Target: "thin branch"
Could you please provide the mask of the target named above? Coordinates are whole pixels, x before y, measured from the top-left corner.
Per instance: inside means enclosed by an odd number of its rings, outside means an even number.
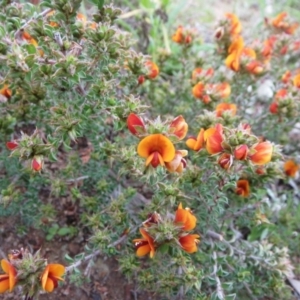
[[[258,298],[256,298],[253,294],[253,293],[250,288],[248,284],[247,283],[243,283],[244,286],[246,290],[249,297],[253,300],[258,300]]]
[[[73,264],[67,267],[66,266],[65,272],[66,270],[66,274],[74,269],[78,267],[83,263],[92,259],[101,254],[101,250],[97,250],[92,253],[84,257]],[[114,247],[119,244],[123,242],[128,236],[131,233],[141,226],[142,226],[143,223],[150,221],[151,218],[148,219],[142,223],[133,227],[134,228],[130,229],[128,233],[122,236],[118,239],[112,243],[108,245],[108,248]]]
[[[178,292],[178,296],[177,299],[179,300],[183,300],[184,294],[184,289],[183,285],[181,285]],[[183,271],[181,266],[179,266],[178,271],[178,275],[182,275],[182,273]]]
[[[222,235],[210,230],[208,230],[206,234],[206,236],[207,236],[222,242],[223,243],[233,252],[238,253],[236,254],[242,255],[248,258],[250,258],[257,261],[263,262],[266,264],[268,264],[263,257],[253,256],[255,255],[249,255],[245,252],[237,248],[230,244],[230,242],[224,239]]]
[[[35,20],[39,19],[39,18],[44,16],[51,12],[54,9],[49,8],[45,10],[39,14],[35,16],[34,16],[30,19],[20,28],[16,31],[15,36],[16,40],[20,35],[20,34],[29,24]]]
[[[206,236],[210,237],[219,241],[223,241],[224,239],[222,235],[210,230],[209,229],[206,233]]]
[[[89,178],[89,176],[85,175],[87,176],[83,176],[76,178],[72,179],[68,179],[67,182],[69,183],[76,182]]]
[[[224,290],[223,290],[220,279],[219,278],[217,275],[218,268],[217,261],[217,255],[215,251],[213,253],[213,258],[215,262],[214,267],[213,273],[216,281],[216,288],[217,295],[219,299],[224,300],[225,298]]]
[[[96,250],[96,251],[87,256],[86,256],[75,263],[69,266],[65,269],[65,270],[66,275],[67,273],[78,267],[83,263],[89,260],[94,258],[100,254],[101,252],[100,250]]]

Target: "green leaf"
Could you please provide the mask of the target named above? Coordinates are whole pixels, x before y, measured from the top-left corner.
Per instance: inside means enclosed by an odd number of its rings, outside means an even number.
[[[64,259],[69,263],[73,263],[74,261],[74,259],[67,254],[65,254]]]
[[[57,233],[58,235],[63,236],[68,235],[70,233],[70,229],[67,227],[63,227],[59,229]]]
[[[46,239],[47,241],[51,241],[54,237],[55,235],[48,233],[50,234],[46,235]]]
[[[104,2],[106,1],[102,0],[91,0],[91,2],[97,6],[99,10],[102,9],[103,5],[104,7]]]

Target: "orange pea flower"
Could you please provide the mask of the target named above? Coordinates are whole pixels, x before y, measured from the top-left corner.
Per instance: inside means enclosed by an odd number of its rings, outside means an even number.
[[[219,163],[220,167],[226,170],[230,169],[231,165],[232,167],[233,161],[233,156],[231,154],[227,153],[222,153],[224,154],[221,154],[218,160],[218,165]]]
[[[275,101],[272,102],[269,107],[269,111],[273,114],[278,114],[278,111],[279,101],[284,98],[288,95],[288,90],[286,89],[281,89],[277,91],[275,95]]]
[[[178,26],[177,30],[176,31],[174,35],[173,33],[172,40],[175,42],[181,44],[190,44],[192,41],[192,35],[188,32],[184,30],[183,26]]]
[[[286,89],[281,89],[277,91],[275,95],[275,99],[283,98],[287,96],[288,92],[288,90]]]
[[[222,131],[223,133],[223,128],[221,124],[217,124],[216,127],[207,129],[204,133],[204,139],[206,142],[206,149],[209,154],[215,154],[219,153],[223,151],[223,145],[222,147],[223,138]]]
[[[291,177],[295,177],[299,169],[299,165],[294,162],[296,161],[291,160],[287,160],[284,164],[284,171],[286,175]]]
[[[282,12],[273,19],[271,21],[271,25],[276,28],[280,30],[281,30],[287,34],[288,34],[292,35],[298,27],[300,25],[297,23],[293,23],[291,24],[285,20],[287,16],[287,14],[286,12]]]
[[[283,83],[287,84],[291,79],[292,75],[291,71],[287,70],[289,71],[287,71],[282,75],[281,80]]]
[[[179,242],[184,251],[188,253],[193,253],[197,251],[197,243],[198,243],[201,241],[199,240],[200,236],[196,234],[188,234],[190,235],[186,235],[179,237]]]
[[[79,21],[80,21],[84,24],[82,25],[86,25],[87,19],[87,18],[84,14],[80,13],[77,13],[76,19]]]
[[[174,158],[171,162],[167,162],[166,161],[165,166],[169,172],[174,173],[172,172],[182,173],[184,169],[186,166],[186,160],[182,157],[184,157],[188,154],[187,150],[177,150]]]
[[[159,165],[164,166],[166,162],[170,162],[174,159],[175,155],[175,148],[172,142],[168,138],[161,134],[153,134],[148,136],[141,140],[138,146],[137,151],[140,156],[147,159],[146,162],[147,167],[150,163],[155,169]]]
[[[151,79],[155,79],[159,74],[159,69],[158,67],[154,62],[150,61],[146,61],[145,64],[145,66],[148,71],[146,75],[147,78]]]
[[[251,49],[253,48],[246,47],[242,49],[242,56],[249,58],[256,59],[256,54],[255,50]]]
[[[174,223],[178,223],[182,226],[182,230],[184,230],[188,231],[194,229],[196,225],[197,219],[191,212],[192,211],[188,208],[183,209],[182,206],[182,204],[180,203],[177,209],[175,214],[175,218]]]
[[[12,151],[13,150],[17,148],[18,147],[18,143],[15,141],[9,141],[5,143],[7,144],[6,145],[7,149]]]
[[[0,89],[0,94],[6,97],[6,98],[10,98],[12,94],[12,91],[9,89],[7,84],[3,84],[5,85]]]
[[[24,39],[28,42],[36,47],[38,46],[38,43],[37,42],[28,32],[24,31],[22,35],[23,40]]]
[[[42,286],[43,290],[47,291],[48,292],[52,292],[58,285],[58,281],[62,281],[64,280],[60,277],[65,273],[65,268],[63,265],[59,264],[48,264],[45,269],[41,277]]]
[[[205,130],[202,128],[199,133],[197,137],[193,137],[193,136],[188,138],[186,142],[187,147],[195,151],[198,151],[204,147],[204,134]]]
[[[201,100],[205,94],[205,87],[204,83],[200,82],[199,82],[193,87],[192,92],[194,97]]]
[[[192,73],[192,79],[193,81],[203,79],[207,79],[213,76],[214,72],[214,69],[212,68],[208,68],[210,69],[205,70],[201,68],[195,68]]]
[[[248,180],[242,179],[238,180],[237,183],[236,194],[237,194],[243,197],[248,197],[250,194],[250,186]]]
[[[280,27],[280,24],[281,26],[283,20],[287,17],[287,13],[285,12],[281,12],[281,13],[276,16],[276,17],[271,20],[271,24],[275,27]]]
[[[234,153],[234,157],[238,160],[246,160],[247,156],[249,152],[249,149],[247,145],[245,144],[241,145],[240,145],[235,148]]]
[[[224,16],[229,19],[231,24],[230,33],[232,35],[236,35],[240,34],[242,29],[242,25],[241,25],[240,21],[236,15],[231,13],[228,13]]]
[[[246,65],[246,70],[250,73],[255,75],[259,75],[260,74],[264,71],[264,67],[263,63],[260,62],[256,60],[254,60],[250,62]]]
[[[58,27],[59,25],[57,22],[53,21],[49,21],[49,25],[52,27]],[[47,13],[46,17],[48,18],[54,15],[55,14],[55,10],[50,11],[49,13]]]
[[[154,258],[153,257],[155,253],[155,247],[154,240],[147,232],[147,231],[141,228],[140,227],[140,232],[142,236],[142,238],[133,240],[133,243],[135,243],[136,253],[136,255],[140,257],[141,256],[148,255],[146,254],[150,253],[150,258]]]
[[[222,83],[216,84],[215,83],[213,90],[213,96],[215,97],[224,99],[230,96],[231,92],[231,87],[229,83],[225,82]]]
[[[178,26],[177,30],[176,31],[174,35],[173,33],[172,40],[177,43],[182,43],[183,41],[183,28],[182,26]]]
[[[272,144],[270,142],[266,141],[267,142],[260,142],[256,144],[250,149],[249,153],[250,153],[249,157],[253,164],[258,165],[263,165],[271,161],[272,156],[273,148]]]
[[[221,117],[224,111],[230,111],[230,112],[232,116],[236,115],[237,108],[235,104],[227,103],[221,103],[217,105],[215,111],[216,111],[216,115],[217,117]]]
[[[272,36],[265,40],[264,43],[263,48],[261,52],[262,56],[265,58],[265,62],[268,62],[270,59],[272,55],[275,46],[276,40],[277,42],[277,38],[276,36]]]
[[[28,32],[24,31],[22,35],[23,36],[21,37],[29,43],[33,45],[34,45],[35,49],[36,48],[38,47],[38,43]],[[38,51],[40,55],[41,56],[45,55],[44,54],[43,50],[39,49],[41,50],[38,50]]]
[[[133,113],[130,113],[130,114],[127,119],[127,126],[129,130],[133,135],[137,135],[138,133],[142,131],[143,133],[145,130],[145,126],[143,121],[140,117]]]
[[[300,73],[296,75],[293,79],[293,85],[298,88],[300,88]]]
[[[16,270],[7,260],[3,259],[1,261],[1,266],[5,274],[1,274],[0,277],[0,293],[3,293],[7,291],[8,290],[11,292],[13,289],[16,283],[16,278],[17,272]]]
[[[188,125],[183,117],[181,115],[177,117],[171,122],[171,123],[169,127],[169,132],[177,136],[179,140],[182,140],[186,136],[188,129]]]
[[[239,71],[240,65],[240,59],[244,45],[243,37],[239,36],[232,42],[228,50],[228,55],[225,61],[226,66],[232,70],[236,72]]]

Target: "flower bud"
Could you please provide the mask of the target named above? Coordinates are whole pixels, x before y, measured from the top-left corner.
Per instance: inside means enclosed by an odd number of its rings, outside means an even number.
[[[159,69],[157,65],[153,62],[151,61],[147,61],[146,63],[145,61],[145,66],[148,71],[146,75],[147,77],[147,78],[151,79],[155,79],[159,74]]]
[[[186,136],[188,129],[188,124],[186,123],[184,118],[181,115],[177,117],[171,122],[169,129],[169,132],[177,136],[179,140],[181,140]]]
[[[136,127],[139,127],[137,128],[141,130],[139,131],[145,131],[145,127],[144,123],[141,118],[136,115],[137,114],[132,113],[128,116],[127,121],[127,126],[130,132],[134,135],[138,135],[139,132]]]
[[[145,77],[142,75],[141,74],[138,78],[138,84],[140,85],[144,83],[145,81]]]
[[[275,101],[271,103],[269,107],[269,109],[270,113],[274,114],[278,114],[278,103],[279,102]]]
[[[245,179],[241,179],[237,181],[237,183],[236,194],[237,194],[243,197],[248,197],[250,194],[250,186],[248,180]]]
[[[17,148],[18,147],[18,143],[15,141],[9,141],[5,143],[7,144],[6,145],[7,149],[12,151],[13,150]]]
[[[238,160],[245,160],[247,157],[249,150],[248,146],[244,144],[242,145],[241,145],[235,148],[234,153],[234,157]]]
[[[216,111],[216,115],[217,117],[221,117],[224,111],[228,111],[230,112],[232,116],[236,115],[237,108],[235,104],[229,103],[221,103],[217,105],[215,111]]]
[[[296,161],[291,160],[287,160],[284,164],[284,171],[287,176],[292,177],[296,177],[296,175],[299,169],[299,165],[294,162]]]
[[[233,161],[233,156],[227,153],[223,153],[219,158],[218,161],[218,165],[219,163],[220,167],[226,170],[230,169],[231,165],[232,167]]]
[[[31,165],[31,169],[34,171],[38,172],[42,169],[43,165],[43,157],[41,156],[34,156],[34,158],[32,160]]]

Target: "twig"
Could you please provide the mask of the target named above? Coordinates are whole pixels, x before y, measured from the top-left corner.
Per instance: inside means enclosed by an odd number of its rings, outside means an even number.
[[[222,235],[210,230],[209,229],[206,233],[206,236],[210,237],[219,241],[223,241],[224,239]]]
[[[89,178],[89,176],[85,175],[87,176],[83,176],[76,178],[72,179],[68,179],[67,182],[69,183],[76,182]]]
[[[49,8],[45,10],[39,14],[35,16],[34,16],[30,19],[20,28],[16,31],[15,35],[14,35],[16,39],[18,38],[21,32],[22,31],[33,21],[37,19],[46,15],[52,11],[54,9]]]
[[[177,298],[178,300],[182,300],[184,295],[184,290],[183,285],[181,285],[178,292],[178,296]],[[178,275],[182,275],[182,268],[183,267],[179,266],[178,271]]]
[[[258,297],[257,299],[254,295],[253,297],[253,293],[250,288],[248,284],[247,283],[243,283],[244,286],[246,290],[249,297],[253,300],[258,300]]]
[[[65,269],[66,274],[74,269],[78,267],[83,263],[86,261],[87,261],[94,258],[94,257],[98,256],[101,252],[100,250],[96,250],[96,251],[87,256],[86,256],[80,260],[73,264],[69,266]]]
[[[265,263],[266,264],[268,264],[265,260],[264,258],[252,255],[249,255],[245,252],[231,245],[229,241],[225,240],[222,235],[210,230],[209,229],[206,233],[206,237],[207,236],[222,242],[223,243],[234,252],[240,255],[242,255],[248,258],[250,258],[257,261],[261,261]]]
[[[219,278],[217,275],[218,268],[217,261],[217,255],[215,251],[213,253],[213,258],[215,262],[214,267],[213,273],[216,281],[216,285],[217,291],[216,289],[218,299],[223,300],[225,299],[225,295]]]
[[[237,217],[244,214],[245,211],[246,213],[246,211],[255,209],[260,206],[261,203],[259,202],[257,203],[256,203],[252,205],[247,205],[236,212],[228,214],[229,215],[225,215],[224,220],[229,219],[227,218]]]
[[[65,272],[66,270],[66,274],[74,269],[78,267],[83,263],[91,259],[92,259],[101,254],[101,252],[100,250],[96,250],[96,251],[84,257],[73,264],[67,267],[66,266]],[[133,227],[134,228],[130,229],[128,233],[122,236],[118,239],[112,243],[108,245],[108,248],[114,247],[119,244],[123,242],[128,236],[131,233],[141,226],[142,226],[143,223],[148,221],[152,218],[150,218],[138,225]]]

